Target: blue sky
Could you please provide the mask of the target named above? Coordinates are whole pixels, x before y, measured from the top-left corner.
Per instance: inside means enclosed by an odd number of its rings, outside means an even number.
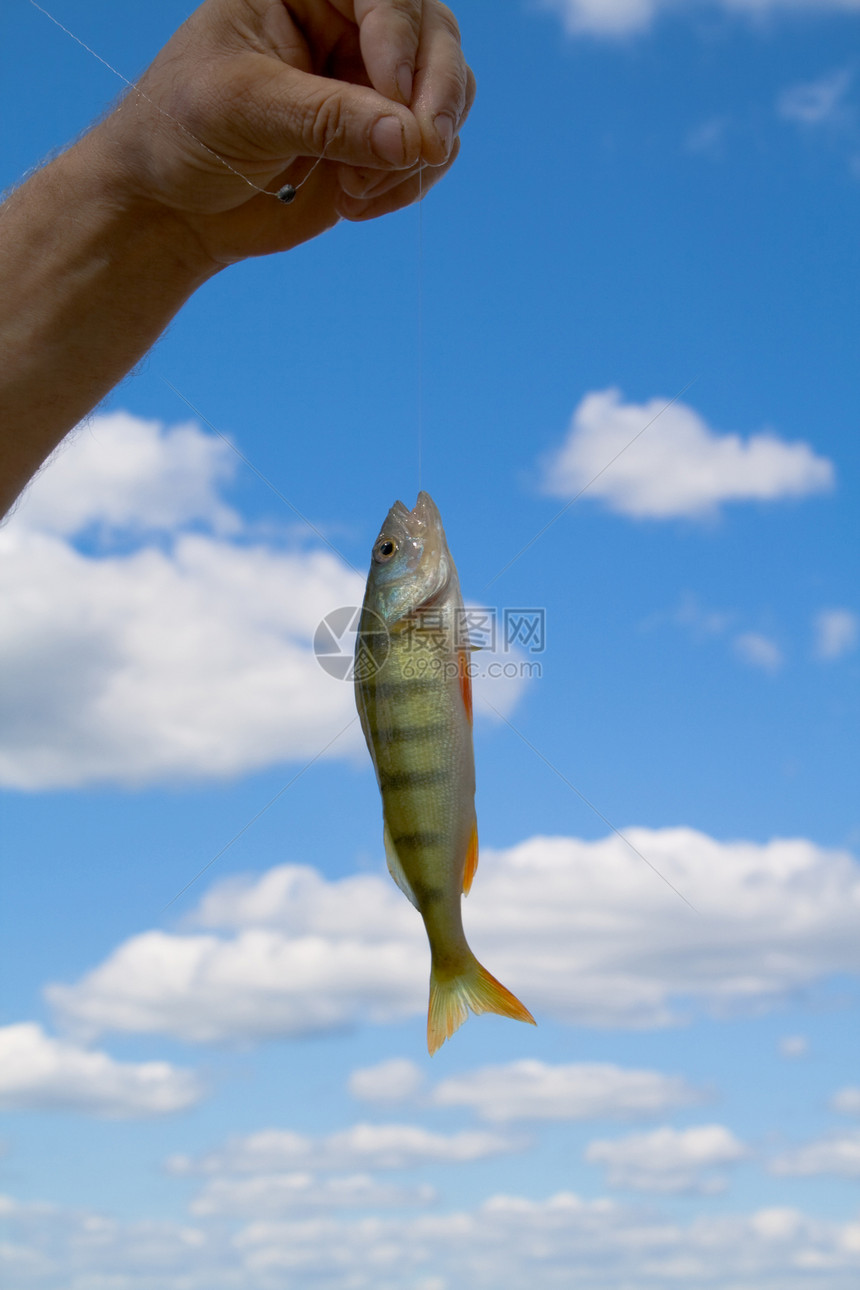
[[[0,746],[5,852],[0,1103],[7,1284],[44,1290],[305,1290],[453,1290],[454,1286],[850,1290],[860,1273],[858,663],[857,298],[860,214],[860,6],[853,1],[462,0],[455,7],[480,89],[458,164],[423,207],[367,227],[344,226],[290,256],[236,266],[197,293],[155,348],[44,473],[1,534],[5,697]],[[415,502],[421,421],[423,484],[440,505],[467,601],[495,610],[544,610],[545,650],[499,656],[518,676],[478,683],[476,747],[482,862],[464,916],[473,948],[537,1016],[538,1029],[474,1018],[430,1061],[424,1044],[428,954],[420,921],[385,873],[378,797],[347,687],[318,667],[310,643],[323,615],[360,597],[371,544],[393,499]],[[0,17],[2,182],[8,185],[79,132],[115,97],[120,83],[23,0]],[[53,0],[52,12],[126,75],[135,76],[186,14],[174,0],[139,6]]]

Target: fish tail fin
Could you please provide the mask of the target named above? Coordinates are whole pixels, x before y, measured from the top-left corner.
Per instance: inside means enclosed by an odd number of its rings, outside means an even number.
[[[536,1025],[532,1016],[522,1003],[483,967],[470,951],[468,958],[462,969],[454,974],[438,972],[434,963],[431,968],[427,1039],[429,1054],[435,1053],[445,1040],[451,1037],[467,1018],[470,1011],[476,1014],[491,1012]]]

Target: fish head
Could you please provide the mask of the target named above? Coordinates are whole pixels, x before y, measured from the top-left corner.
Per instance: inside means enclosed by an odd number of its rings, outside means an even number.
[[[398,621],[415,612],[446,589],[454,569],[438,509],[428,494],[422,490],[412,511],[398,500],[389,512],[373,547],[365,604],[374,609],[390,628]]]

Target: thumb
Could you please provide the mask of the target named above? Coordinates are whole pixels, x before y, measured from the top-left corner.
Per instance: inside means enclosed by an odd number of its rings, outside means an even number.
[[[421,146],[420,126],[409,109],[385,97],[371,88],[317,76],[285,65],[269,82],[264,104],[252,103],[255,138],[279,158],[297,155],[319,157],[352,165],[404,169],[414,166],[419,158]]]

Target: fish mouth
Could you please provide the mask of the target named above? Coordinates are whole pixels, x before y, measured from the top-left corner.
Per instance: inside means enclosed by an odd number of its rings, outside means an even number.
[[[430,607],[444,595],[450,583],[451,563],[440,512],[434,501],[426,491],[419,491],[415,505],[411,510],[400,500],[396,501],[390,510],[383,529],[383,534],[404,538],[421,552],[420,560],[428,593],[420,602],[420,608]]]
[[[445,596],[449,587],[452,567],[441,517],[438,508],[433,500],[427,492],[419,491],[415,507],[410,514],[412,524],[418,527],[423,542],[424,552],[423,560],[431,568],[435,570],[436,584],[420,606],[421,609],[431,608]]]
[[[423,609],[439,603],[456,581],[456,573],[450,555],[439,511],[429,494],[420,491],[415,505],[411,510],[398,499],[391,508],[374,545],[368,588],[374,587],[372,598],[390,629]],[[396,558],[389,563],[392,552],[386,543],[393,543],[397,552]]]
[[[439,511],[435,503],[427,492],[420,491],[411,514],[420,524],[437,532],[442,532],[442,523]]]
[[[439,510],[428,493],[420,491],[414,508],[408,513],[407,524],[411,535],[421,541],[424,551],[424,559],[438,566],[447,551],[447,544]]]
[[[394,527],[403,526],[410,537],[426,540],[429,535],[441,535],[444,541],[444,532],[439,511],[429,494],[424,491],[419,491],[415,506],[410,510],[402,501],[397,500],[391,508],[384,528],[390,527],[393,522]]]

